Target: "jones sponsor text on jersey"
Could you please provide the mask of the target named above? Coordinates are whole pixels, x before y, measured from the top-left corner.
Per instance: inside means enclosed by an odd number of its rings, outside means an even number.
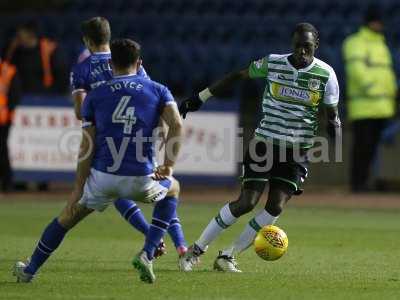
[[[291,97],[298,100],[310,100],[310,94],[308,91],[294,88],[289,87],[281,86],[279,90],[279,94],[284,97]]]
[[[317,105],[321,98],[321,94],[318,92],[287,86],[273,82],[271,82],[270,89],[271,96],[277,99],[289,101],[299,101],[305,103],[303,104],[308,104]]]

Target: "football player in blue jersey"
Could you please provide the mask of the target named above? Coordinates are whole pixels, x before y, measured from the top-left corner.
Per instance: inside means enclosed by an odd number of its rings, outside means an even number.
[[[151,225],[147,233],[143,249],[135,257],[132,263],[139,273],[142,281],[152,284],[155,280],[152,265],[155,250],[163,237],[176,213],[179,191],[179,182],[172,177],[173,169],[179,153],[183,129],[181,118],[175,102],[170,92],[165,86],[137,74],[140,64],[140,45],[130,39],[118,39],[111,44],[111,58],[113,69],[113,78],[92,91],[85,98],[82,109],[82,136],[74,190],[70,199],[58,217],[53,220],[45,229],[28,263],[17,262],[14,271],[18,282],[29,282],[40,268],[61,243],[67,232],[83,219],[94,211],[103,211],[111,203],[120,198],[133,198],[144,203],[155,203]],[[154,132],[161,117],[170,128],[166,139],[166,149],[163,164],[155,169],[154,162]]]
[[[102,17],[94,17],[82,23],[83,40],[91,55],[84,60],[73,67],[71,74],[71,78],[72,94],[74,102],[74,107],[77,118],[81,120],[81,107],[88,92],[103,84],[112,78],[112,70],[109,61],[111,58],[109,41],[110,42],[111,31],[109,21]],[[126,220],[136,229],[146,235],[149,229],[149,225],[139,207],[132,200],[124,199],[120,199],[114,202],[115,207]],[[178,260],[180,269],[186,271],[188,265],[182,258],[187,250],[186,243],[180,221],[176,214],[173,219],[168,230],[177,250],[179,258]],[[161,241],[156,253],[156,258],[165,252],[165,244]],[[137,73],[141,77],[149,78],[141,63]]]

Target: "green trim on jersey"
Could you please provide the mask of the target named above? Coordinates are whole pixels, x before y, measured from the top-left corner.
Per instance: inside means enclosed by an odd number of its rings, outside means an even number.
[[[272,72],[284,74],[288,74],[292,75],[294,74],[293,71],[281,69],[276,69],[270,68],[269,67],[268,72],[271,72],[272,74]]]
[[[315,64],[311,70],[310,69],[310,73],[313,73],[326,78],[328,79],[330,75],[329,71],[328,71],[322,66],[321,66],[317,63],[315,63]]]
[[[282,130],[273,129],[270,127],[266,127],[260,126],[256,129],[260,129],[263,131],[269,131],[276,134],[281,135],[288,136],[286,137],[299,138],[310,139],[314,138],[314,134],[297,134],[286,132],[288,133],[282,134]],[[281,127],[283,127],[282,125]]]
[[[298,189],[297,183],[296,183],[285,178],[279,177],[272,177],[271,180],[276,180],[280,181],[285,182],[291,185],[295,188],[295,191],[299,190]]]
[[[292,148],[299,147],[303,149],[308,149],[313,147],[313,143],[297,143],[295,144],[289,141],[282,140],[274,138],[264,136],[264,135],[258,133],[256,128],[255,134],[254,132],[254,137],[259,140],[270,142],[272,142],[272,144],[279,146],[283,146],[288,148]]]
[[[271,144],[281,147],[290,148],[294,148],[294,149],[298,147],[302,149],[309,149],[313,147],[314,145],[313,141],[309,142],[296,142],[296,143],[286,140],[285,141],[282,137],[278,138],[275,138],[267,136],[256,131],[260,130],[257,128],[254,134],[254,136],[265,141],[268,141],[273,143]]]
[[[277,107],[274,106],[270,104],[266,104],[269,102],[265,103],[262,103],[262,107],[265,108],[278,111],[282,113],[290,114],[291,112],[289,108]],[[317,120],[315,116],[307,112],[304,112],[300,110],[295,110],[294,108],[293,111],[301,113],[305,115],[302,117],[305,117],[313,121],[315,121]],[[297,121],[297,118],[296,119]]]
[[[274,122],[267,119],[261,121],[261,122],[260,126],[264,128],[268,128],[268,124],[270,125],[274,125],[282,127],[287,129],[304,130],[314,132],[314,128],[312,128],[304,126],[304,127],[299,123],[300,126],[289,126],[278,122]]]
[[[249,67],[249,77],[252,78],[266,78],[268,74],[268,62],[267,57],[262,58],[262,59],[252,62]]]
[[[274,60],[270,59],[269,62],[269,63],[274,64],[287,65],[286,62],[278,60]]]

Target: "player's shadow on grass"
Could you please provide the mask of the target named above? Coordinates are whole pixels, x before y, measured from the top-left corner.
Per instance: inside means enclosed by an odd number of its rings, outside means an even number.
[[[68,259],[55,259],[51,261],[57,265],[50,266],[49,269],[53,272],[64,272],[67,268],[69,272],[70,271],[75,271],[92,273],[103,272],[125,272],[130,269],[133,270],[128,261],[124,260],[117,259],[113,260],[98,260]],[[176,267],[176,268],[165,266],[159,266],[158,261],[154,268],[155,272],[178,273],[184,273],[181,271]],[[103,263],[106,264],[112,263],[124,265],[126,267],[102,267],[98,265]],[[210,273],[215,272],[212,268],[209,269],[196,269],[192,272],[197,273]],[[58,265],[57,264],[62,264],[62,266]]]
[[[178,269],[164,268],[160,267],[162,268],[155,268],[154,270],[155,272],[168,273],[180,273],[184,274],[191,273],[189,274],[202,273],[212,273],[217,272],[211,269],[197,269],[191,272],[184,272]]]
[[[4,287],[8,287],[9,285],[9,287],[18,285],[21,283],[17,283],[15,279],[13,280],[15,281],[10,280],[6,281],[0,281],[0,288]]]
[[[116,260],[118,259],[110,260],[100,260],[92,259],[88,260],[88,259],[83,258],[81,259],[53,259],[52,262],[59,263],[68,263],[66,264],[72,263],[76,263],[81,264],[82,262],[86,264],[94,263],[98,264],[99,263],[127,263],[127,260]]]
[[[15,259],[2,259],[0,266],[0,270],[4,273],[8,274],[11,278],[8,280],[6,280],[0,281],[0,288],[8,286],[14,286],[18,284],[15,277],[13,279],[11,276],[13,272],[13,267],[16,261]]]

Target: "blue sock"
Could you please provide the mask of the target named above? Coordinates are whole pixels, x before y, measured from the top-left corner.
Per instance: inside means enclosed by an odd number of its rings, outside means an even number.
[[[162,200],[156,203],[153,212],[153,216],[149,231],[146,237],[144,248],[143,248],[147,255],[150,260],[153,259],[155,250],[158,245],[163,237],[169,226],[170,221],[176,212],[177,202],[177,198],[167,196]]]
[[[24,271],[33,275],[37,272],[37,271],[44,263],[57,248],[61,243],[64,237],[68,230],[61,226],[56,217],[46,228],[43,233],[31,257],[29,265],[25,269]]]
[[[168,232],[173,242],[174,242],[175,248],[184,247],[186,248],[186,242],[184,236],[184,235],[180,221],[176,213],[176,211],[173,217],[170,222],[170,224],[168,228]]]
[[[149,230],[149,225],[140,209],[136,204],[136,203],[131,200],[123,199],[118,199],[118,200],[114,202],[114,204],[116,208],[120,213],[132,226],[145,235],[147,235],[147,234]]]

